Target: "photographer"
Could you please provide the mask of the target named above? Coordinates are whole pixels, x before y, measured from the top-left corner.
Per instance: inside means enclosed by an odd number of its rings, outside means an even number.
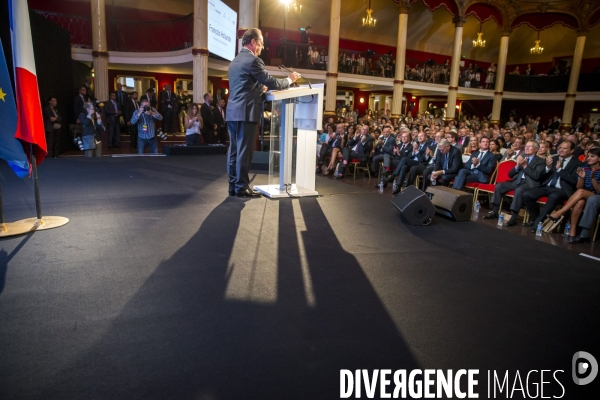
[[[147,98],[143,98],[140,104],[140,108],[134,112],[130,122],[132,124],[137,124],[138,130],[138,154],[144,154],[146,145],[148,145],[151,154],[157,154],[158,152],[157,139],[155,133],[155,120],[162,120],[162,115],[154,108],[150,106]]]
[[[92,103],[87,102],[84,107],[85,113],[81,113],[78,118],[82,126],[82,136],[83,148],[86,157],[93,157],[95,154],[95,149],[100,142],[97,141],[98,131],[105,130],[104,126],[102,124],[101,115]]]

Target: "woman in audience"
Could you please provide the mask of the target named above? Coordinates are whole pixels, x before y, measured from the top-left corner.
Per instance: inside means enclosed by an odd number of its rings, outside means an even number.
[[[192,104],[194,105],[189,106],[185,115],[184,122],[186,130],[186,146],[198,145],[199,133],[203,126],[203,121],[201,115],[200,117],[199,108],[197,104]]]
[[[469,145],[464,149],[464,153],[465,155],[469,155],[479,150],[479,142],[475,136],[471,137],[469,141]]]
[[[487,70],[486,79],[485,81],[486,85],[486,89],[493,89],[493,86],[495,81],[496,67],[494,63],[495,62],[492,62]]]
[[[545,159],[546,157],[550,156],[550,150],[551,144],[545,141],[540,141],[539,144],[539,148],[537,154],[537,156]]]
[[[569,240],[575,237],[577,224],[583,212],[587,198],[595,195],[600,194],[600,148],[591,148],[588,152],[586,163],[582,167],[577,169],[578,180],[576,185],[577,191],[572,195],[561,209],[553,212],[548,217],[552,222],[551,230],[558,225],[568,211],[572,208],[570,221],[572,228],[569,234]]]
[[[505,154],[507,150],[506,146],[506,142],[505,138],[501,135],[499,135],[496,140],[500,146],[498,150],[503,155]]]
[[[499,142],[498,139],[493,139],[491,140],[490,141],[489,150],[496,158],[497,163],[498,161],[499,163],[503,156],[503,154],[499,151],[503,148],[502,147]]]

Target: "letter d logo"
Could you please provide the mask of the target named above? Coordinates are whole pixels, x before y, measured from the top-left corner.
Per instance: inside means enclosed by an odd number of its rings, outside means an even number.
[[[589,353],[582,351],[578,351],[580,352],[575,353],[572,359],[572,377],[575,384],[580,385],[586,385],[592,382],[596,377],[598,373],[598,364],[596,359]],[[584,378],[579,378],[578,375],[582,375],[588,373],[588,376]],[[578,362],[581,358],[586,361]]]

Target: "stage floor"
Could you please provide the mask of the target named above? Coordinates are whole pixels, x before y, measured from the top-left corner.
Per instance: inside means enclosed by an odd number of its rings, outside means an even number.
[[[508,369],[510,387],[518,370],[524,384],[528,370],[555,370],[568,399],[588,399],[600,392],[600,377],[587,386],[575,386],[571,377],[571,359],[576,351],[586,351],[599,358],[600,262],[579,255],[577,251],[476,221],[456,223],[437,216],[431,226],[411,227],[402,223],[389,190],[379,195],[372,182],[316,178],[320,197],[282,200],[228,198],[224,156],[189,157],[61,158],[44,161],[39,170],[43,214],[69,217],[70,223],[61,228],[0,240],[0,399],[331,399],[340,397],[340,369],[377,369],[479,369],[479,398],[487,398],[487,370],[494,370],[503,377]],[[18,180],[2,162],[0,173],[6,221],[36,216],[31,180]],[[561,388],[547,372],[544,396],[560,396]],[[266,183],[266,175],[256,174],[253,184]]]

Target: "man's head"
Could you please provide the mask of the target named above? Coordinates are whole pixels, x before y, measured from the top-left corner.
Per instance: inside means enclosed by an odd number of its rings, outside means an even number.
[[[85,83],[89,85],[91,85],[92,81],[92,77],[90,76],[86,76],[85,79]]]
[[[115,101],[116,99],[116,92],[111,92],[110,95],[110,100],[111,100]]]
[[[213,97],[211,93],[205,93],[203,97],[204,97],[205,104],[206,103],[210,105],[213,101]]]
[[[531,140],[533,141],[529,141],[525,144],[524,151],[525,156],[529,156],[537,154],[539,148],[539,144],[535,141]]]
[[[578,145],[578,139],[576,135],[568,135],[566,138],[566,140],[573,142],[576,145]]]
[[[558,155],[563,158],[567,158],[571,157],[575,148],[575,144],[573,142],[569,141],[564,141],[558,146],[557,151]]]
[[[386,138],[390,135],[391,131],[391,128],[387,125],[383,127],[382,133]]]
[[[479,150],[482,151],[487,151],[489,148],[490,143],[490,139],[486,137],[482,137],[479,141]]]
[[[407,130],[403,130],[401,135],[401,139],[402,143],[408,143],[410,140],[410,135],[408,131]]]
[[[117,90],[120,90],[118,91],[122,90],[122,85],[121,83],[117,83],[116,87],[117,85]]]
[[[464,127],[459,129],[458,134],[461,137],[465,137],[467,135],[467,131]]]
[[[47,103],[54,108],[57,104],[57,100],[56,98],[51,96],[52,97],[47,98]]]
[[[520,150],[522,149],[525,142],[523,138],[522,137],[518,137],[513,140],[513,144],[512,145],[515,150]]]
[[[170,84],[166,84],[165,86],[165,90],[167,91],[171,91],[171,86]]]
[[[144,98],[145,99],[142,99],[140,103],[140,107],[142,107],[149,106],[149,102],[148,99]]]
[[[452,146],[450,142],[446,139],[441,139],[439,143],[438,144],[438,149],[441,154],[447,154],[449,151],[451,146]]]
[[[455,144],[457,139],[458,139],[458,136],[455,130],[451,130],[451,131],[445,134],[445,138],[451,145]]]
[[[418,142],[422,144],[426,142],[427,138],[425,133],[423,132],[419,132],[417,136],[417,138]]]
[[[131,97],[133,100],[137,100],[138,96],[138,92],[134,91],[133,93],[132,91]]]
[[[223,109],[225,106],[225,99],[222,98],[218,100],[217,104],[219,108]]]
[[[344,124],[340,123],[339,122],[336,126],[336,133],[339,134],[343,134],[344,132]]]
[[[242,38],[242,46],[246,48],[252,52],[255,56],[259,56],[263,48],[264,44],[264,40],[262,34],[260,30],[256,28],[249,28],[244,34]]]
[[[87,87],[85,85],[81,85],[83,86],[80,86],[79,90],[79,94],[83,96],[86,96],[87,94]]]

